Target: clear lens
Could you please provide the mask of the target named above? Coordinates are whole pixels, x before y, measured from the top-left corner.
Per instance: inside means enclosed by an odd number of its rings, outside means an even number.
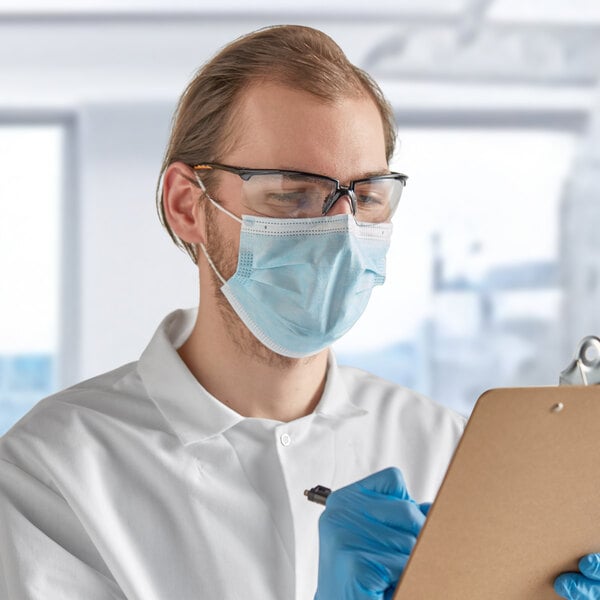
[[[324,177],[293,173],[277,173],[275,174],[253,174],[247,178],[241,179],[241,197],[243,206],[252,213],[274,218],[311,218],[321,216],[325,201],[337,192],[335,182]],[[404,185],[402,181],[394,178],[377,177],[357,182],[353,188],[356,199],[356,219],[365,222],[384,222],[390,220],[398,204]]]
[[[354,188],[356,199],[356,213],[357,220],[367,222],[384,222],[390,220],[399,202],[404,185],[399,179],[374,178],[356,184]]]
[[[307,218],[320,216],[324,199],[335,190],[335,184],[327,179],[293,174],[272,174],[267,175],[254,175],[242,184],[242,201],[247,208],[257,213],[274,218]]]

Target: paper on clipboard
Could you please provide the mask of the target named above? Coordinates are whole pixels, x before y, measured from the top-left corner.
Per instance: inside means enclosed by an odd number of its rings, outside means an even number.
[[[570,386],[496,389],[482,395],[476,405],[406,569],[397,587],[393,600],[556,600],[552,582],[561,572],[577,570],[577,561],[585,554],[600,550],[600,386]]]

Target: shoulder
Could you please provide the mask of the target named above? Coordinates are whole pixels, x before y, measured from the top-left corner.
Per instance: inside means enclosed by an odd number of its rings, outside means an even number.
[[[355,367],[339,366],[339,371],[347,389],[351,400],[354,405],[376,415],[381,418],[385,417],[406,422],[419,423],[435,428],[443,427],[455,430],[457,435],[461,435],[466,423],[466,418],[458,413],[415,391]]]
[[[135,395],[136,389],[136,363],[130,363],[119,368],[79,383],[41,400],[6,434],[3,439],[13,437],[23,431],[40,426],[40,434],[48,430],[53,431],[50,425],[61,423],[65,425],[67,421],[78,414],[91,413],[108,416],[122,412],[125,403]]]
[[[0,459],[22,467],[47,466],[58,460],[67,465],[84,458],[86,453],[101,445],[105,447],[120,438],[137,435],[149,429],[164,428],[164,422],[148,397],[137,371],[137,363],[134,362],[80,383],[41,400],[0,439]]]
[[[351,455],[355,447],[360,449],[353,454],[360,457],[355,461],[364,465],[363,473],[374,472],[391,465],[401,469],[413,497],[420,501],[431,500],[435,495],[466,425],[465,417],[414,391],[356,368],[340,367],[341,376],[347,389],[350,402],[361,410],[362,415],[353,425],[348,421],[344,444],[345,455]],[[350,482],[355,474],[353,470],[346,478]]]

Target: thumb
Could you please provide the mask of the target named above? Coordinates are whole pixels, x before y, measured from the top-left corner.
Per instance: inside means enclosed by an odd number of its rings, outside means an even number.
[[[393,496],[400,499],[407,500],[412,500],[406,488],[406,485],[401,471],[395,467],[388,467],[369,476],[357,482],[357,484],[366,490],[387,495]]]

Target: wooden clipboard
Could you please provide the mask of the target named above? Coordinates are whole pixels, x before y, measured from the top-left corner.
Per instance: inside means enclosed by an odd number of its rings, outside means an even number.
[[[557,600],[552,584],[557,575],[566,571],[576,571],[579,558],[590,552],[600,552],[600,385],[494,389],[485,393],[479,398],[394,596],[394,600]]]

